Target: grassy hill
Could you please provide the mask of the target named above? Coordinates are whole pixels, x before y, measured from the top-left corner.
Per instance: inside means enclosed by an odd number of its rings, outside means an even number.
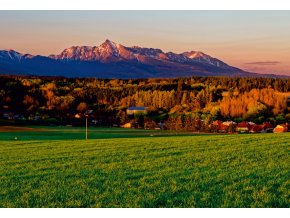
[[[289,207],[290,184],[289,179],[289,156],[290,134],[222,135],[206,135],[159,137],[145,137],[153,134],[140,136],[141,130],[135,137],[123,138],[94,139],[87,142],[83,140],[31,140],[27,138],[22,139],[25,133],[16,141],[11,140],[12,133],[0,133],[0,207]],[[37,131],[39,137],[45,132]]]

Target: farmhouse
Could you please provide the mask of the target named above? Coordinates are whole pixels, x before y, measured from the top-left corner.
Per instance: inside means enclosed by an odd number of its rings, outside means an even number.
[[[147,111],[146,107],[142,107],[144,106],[140,107],[129,107],[126,112],[127,112],[127,115],[132,115],[140,113],[146,114],[147,112]]]
[[[265,130],[263,125],[257,125],[253,126],[253,128],[249,131],[252,133],[263,133],[267,131]]]
[[[229,130],[228,129],[229,126],[222,124],[218,126],[218,132],[221,133],[225,133]]]
[[[215,121],[210,126],[210,127],[212,126],[215,130],[216,131],[220,133],[233,132],[235,132],[231,129],[235,128],[236,124],[235,122],[231,121],[221,122],[223,121],[217,120]],[[232,127],[234,128],[231,128]]]
[[[265,130],[266,128],[266,132],[273,132],[274,126],[269,122],[265,122],[263,123]]]
[[[250,131],[252,133],[262,133],[273,132],[273,126],[268,122],[266,122],[261,125],[254,125]]]
[[[252,122],[248,122],[244,121],[240,123],[237,125],[236,131],[242,133],[250,132],[255,125],[256,124]]]

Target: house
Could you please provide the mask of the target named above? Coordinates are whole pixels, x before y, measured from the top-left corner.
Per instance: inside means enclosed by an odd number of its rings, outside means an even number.
[[[266,128],[266,132],[273,132],[274,126],[269,122],[265,122],[263,123],[265,130]]]
[[[226,127],[226,132],[233,133],[237,130],[236,129],[237,123],[233,121],[225,121],[227,122],[223,122],[222,125]]]
[[[226,133],[228,131],[228,127],[230,126],[226,125],[224,125],[223,123],[217,127],[219,128],[217,129],[219,133]]]
[[[140,106],[142,107],[129,107],[126,112],[128,116],[129,115],[132,115],[140,113],[146,114],[147,112],[147,111],[146,107]]]
[[[230,126],[235,126],[236,124],[235,122],[231,121],[222,122],[222,121],[217,120],[215,121],[214,121],[210,127],[213,127],[216,132],[223,133],[230,132],[228,131],[233,132],[230,130]]]
[[[248,132],[255,133],[265,133],[266,131],[265,126],[263,125],[257,125],[253,126],[253,128]]]
[[[248,122],[244,121],[240,123],[239,123],[236,128],[236,131],[240,133],[245,133],[250,132],[255,125],[256,124],[252,122]]]
[[[215,126],[220,126],[223,122],[219,120],[216,120],[212,122],[212,125]]]
[[[283,125],[278,125],[274,128],[273,132],[276,133],[287,132],[288,130],[288,125],[282,124]]]
[[[223,122],[219,120],[214,120],[216,121],[213,121],[211,125],[209,125],[210,128],[214,128],[212,129],[216,132],[222,133],[226,133],[227,131],[227,126],[222,124],[224,123]]]
[[[235,125],[237,125],[237,123],[233,121],[228,121],[221,123],[226,126]]]
[[[271,123],[267,122],[264,123],[260,125],[254,125],[250,131],[252,133],[262,133],[273,132],[273,127]]]

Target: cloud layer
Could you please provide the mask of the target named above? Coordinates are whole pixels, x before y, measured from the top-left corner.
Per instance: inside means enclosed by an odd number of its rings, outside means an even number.
[[[253,65],[263,65],[261,66],[266,65],[277,65],[281,63],[282,62],[276,61],[261,61],[257,62],[249,62],[244,64]]]

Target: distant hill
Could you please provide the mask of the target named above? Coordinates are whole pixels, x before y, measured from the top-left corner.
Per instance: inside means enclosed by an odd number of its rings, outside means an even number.
[[[198,51],[192,51],[179,54],[171,52],[166,53],[159,49],[149,48],[142,48],[137,46],[127,47],[108,40],[98,46],[91,47],[89,46],[74,46],[66,49],[58,55],[42,56],[38,55],[34,56],[29,54],[22,54],[13,50],[0,50],[0,74],[23,75],[54,76],[77,77],[115,78],[125,79],[134,78],[159,78],[164,77],[169,78],[178,77],[201,76],[226,76],[233,77],[237,76],[244,77],[285,77],[285,76],[261,74],[247,72],[235,67],[229,65],[220,60]]]

